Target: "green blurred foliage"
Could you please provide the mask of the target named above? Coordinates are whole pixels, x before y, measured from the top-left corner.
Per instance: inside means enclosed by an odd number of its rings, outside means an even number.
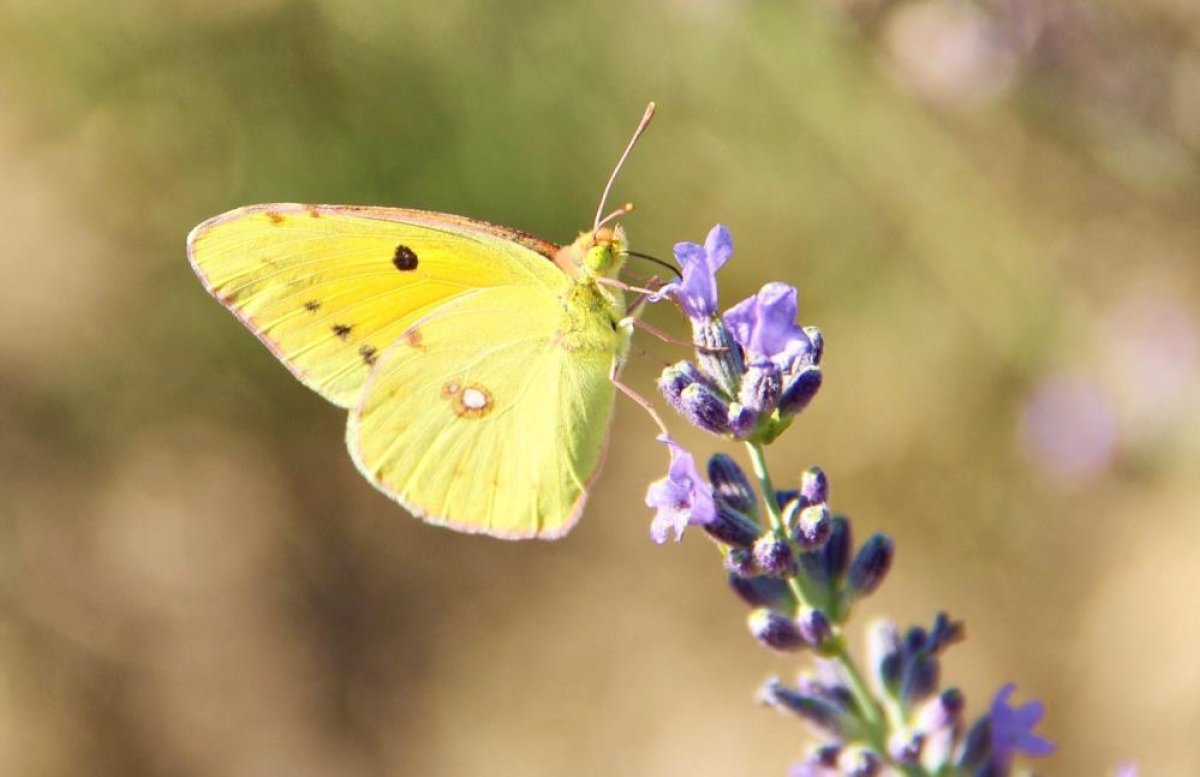
[[[1200,748],[1186,735],[1200,720],[1197,611],[1200,406],[1196,360],[1200,182],[1200,18],[1190,3],[760,2],[725,0],[588,3],[138,0],[117,4],[7,0],[0,5],[0,187],[5,223],[0,470],[0,772],[7,774],[680,774],[781,773],[806,743],[803,727],[752,706],[751,691],[768,673],[796,671],[753,645],[704,539],[651,547],[641,493],[666,462],[644,416],[620,406],[610,463],[584,523],[563,543],[514,545],[450,534],[410,520],[357,476],[341,445],[341,413],[300,386],[204,292],[187,266],[182,241],[193,224],[236,205],[275,201],[370,203],[449,211],[506,223],[564,243],[587,225],[610,167],[648,99],[660,114],[623,173],[614,196],[638,207],[625,221],[636,249],[661,255],[723,221],[739,245],[721,288],[727,305],[773,278],[800,287],[803,323],[819,324],[828,340],[823,395],[771,454],[781,473],[819,462],[833,477],[835,505],[899,541],[894,576],[866,613],[925,623],[940,607],[967,621],[970,639],[949,656],[946,680],[963,686],[977,711],[1004,679],[1048,701],[1053,774],[1100,773],[1131,757],[1153,774],[1196,774]],[[1111,453],[1086,473],[1063,473],[1022,443],[1022,422],[1045,379],[1066,373],[1098,387],[1115,431]],[[645,392],[674,347],[643,338],[627,374]],[[651,310],[654,323],[684,333],[669,309]]]

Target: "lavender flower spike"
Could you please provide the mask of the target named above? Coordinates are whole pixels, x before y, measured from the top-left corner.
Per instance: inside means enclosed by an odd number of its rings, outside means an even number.
[[[673,297],[691,320],[706,320],[713,317],[717,310],[717,291],[715,272],[732,256],[733,246],[731,234],[725,226],[718,224],[710,230],[703,246],[689,242],[676,243],[674,253],[682,268],[682,278],[667,284],[650,297],[651,301],[658,301],[669,295]]]
[[[1015,690],[1015,684],[1009,683],[1002,687],[995,696],[990,713],[991,763],[1006,773],[1014,755],[1021,753],[1033,757],[1044,757],[1054,752],[1054,745],[1032,731],[1044,716],[1044,705],[1039,701],[1033,701],[1015,708],[1009,706],[1008,702]]]
[[[658,438],[667,444],[670,451],[671,461],[667,477],[651,483],[646,494],[646,505],[658,509],[651,525],[651,536],[656,543],[664,543],[672,531],[677,542],[688,525],[706,525],[712,523],[717,516],[715,501],[711,487],[698,472],[692,455],[668,437],[662,436]]]

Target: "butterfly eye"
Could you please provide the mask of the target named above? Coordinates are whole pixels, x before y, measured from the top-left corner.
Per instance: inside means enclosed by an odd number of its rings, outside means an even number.
[[[615,275],[617,267],[617,256],[611,241],[596,244],[585,253],[584,265],[599,275],[608,276]]]

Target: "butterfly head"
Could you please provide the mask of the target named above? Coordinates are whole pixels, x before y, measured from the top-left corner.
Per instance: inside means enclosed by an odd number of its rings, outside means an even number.
[[[627,255],[627,244],[623,228],[619,225],[603,227],[583,233],[571,244],[563,247],[555,258],[556,263],[571,276],[576,277],[583,275],[606,277],[615,277],[623,266]]]
[[[612,227],[603,227],[591,233],[586,233],[582,236],[587,246],[583,255],[583,267],[592,273],[606,277],[614,277],[620,270],[626,258],[627,245],[624,231],[620,224]]]

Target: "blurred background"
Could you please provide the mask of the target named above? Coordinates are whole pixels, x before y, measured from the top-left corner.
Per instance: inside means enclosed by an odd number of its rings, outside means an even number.
[[[777,478],[818,463],[831,475],[834,505],[853,517],[859,536],[883,529],[899,543],[891,579],[858,616],[859,627],[875,615],[927,625],[939,608],[967,621],[968,641],[949,652],[943,679],[964,689],[974,717],[1005,680],[1049,707],[1043,731],[1060,747],[1044,773],[1101,774],[1132,758],[1150,775],[1200,774],[1200,465],[1200,164],[1200,7],[1190,0],[850,0],[483,3],[280,0],[3,0],[0,4],[0,267],[0,773],[7,775],[782,774],[810,741],[803,725],[753,704],[761,681],[808,665],[758,648],[702,534],[654,547],[642,495],[667,462],[645,415],[621,401],[608,464],[582,524],[563,542],[515,544],[453,534],[411,519],[358,476],[342,444],[344,414],[301,386],[203,290],[186,263],[183,238],[195,223],[242,203],[282,201],[404,205],[484,217],[566,243],[589,224],[603,182],[648,99],[661,109],[614,193],[639,207],[625,222],[635,248],[662,256],[721,221],[733,229],[738,255],[723,273],[725,305],[775,278],[800,287],[802,320],[826,333],[825,388],[771,455]],[[684,352],[644,336],[626,377],[648,394],[660,365]],[[649,320],[680,335],[687,330],[673,310],[660,305]],[[724,443],[684,432],[698,454]]]

